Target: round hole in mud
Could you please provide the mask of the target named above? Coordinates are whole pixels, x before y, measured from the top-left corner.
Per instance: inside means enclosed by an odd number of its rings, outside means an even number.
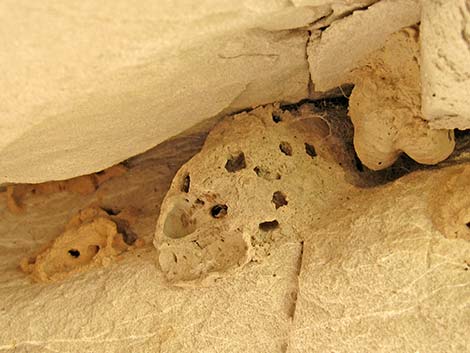
[[[274,123],[278,123],[282,121],[282,119],[280,115],[273,113],[272,115],[272,119]]]
[[[221,218],[228,214],[227,213],[228,208],[227,205],[223,204],[224,205],[220,204],[213,206],[211,210],[211,216],[215,218]]]
[[[259,229],[266,232],[272,231],[279,227],[279,222],[276,220],[272,220],[274,221],[266,221],[259,224]]]
[[[89,253],[93,254],[94,255],[98,253],[100,249],[100,246],[96,245],[89,245],[88,248]]]
[[[70,249],[68,252],[70,256],[75,257],[73,258],[78,258],[80,255],[80,251],[75,249]]]
[[[287,142],[284,141],[280,143],[279,148],[283,154],[287,155],[288,156],[292,156],[292,149],[291,145]]]
[[[183,204],[181,203],[174,206],[172,210],[168,213],[163,227],[163,231],[165,235],[171,238],[181,238],[188,235],[192,233],[196,230],[196,219],[192,217],[189,213],[189,205],[185,203]]]
[[[286,197],[285,194],[280,191],[277,191],[273,193],[272,201],[274,204],[276,209],[288,205],[288,202]]]

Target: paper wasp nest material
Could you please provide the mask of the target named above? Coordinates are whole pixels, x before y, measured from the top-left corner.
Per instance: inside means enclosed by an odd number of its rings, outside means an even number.
[[[413,28],[407,28],[390,36],[383,48],[371,54],[361,67],[352,73],[355,86],[350,98],[349,113],[355,128],[354,145],[359,157],[364,164],[371,169],[378,170],[386,168],[393,164],[402,152],[406,153],[417,162],[425,164],[435,164],[447,158],[454,151],[455,144],[453,131],[444,129],[436,130],[431,129],[428,122],[424,119],[421,113],[421,94],[419,64],[419,55],[418,32]]]
[[[78,272],[86,270],[97,265],[105,265],[111,262],[113,258],[130,249],[135,245],[140,244],[135,235],[128,228],[136,215],[136,210],[123,211],[117,216],[111,216],[105,211],[98,207],[90,207],[81,211],[71,219],[65,227],[65,231],[50,244],[41,249],[36,255],[28,256],[22,260],[20,266],[24,272],[31,273],[34,280],[44,282],[59,280]]]
[[[158,250],[160,266],[169,280],[176,281],[197,279],[238,268],[250,261],[258,261],[269,255],[273,246],[286,241],[300,239],[298,232],[310,215],[308,209],[315,205],[329,202],[338,197],[338,190],[332,191],[324,180],[343,179],[343,170],[337,162],[346,158],[340,141],[331,134],[328,124],[306,107],[298,113],[284,112],[276,106],[269,106],[226,118],[211,131],[202,150],[178,171],[162,205],[154,242]],[[312,199],[307,207],[304,202],[306,194]],[[345,187],[344,181],[334,186],[340,189]]]

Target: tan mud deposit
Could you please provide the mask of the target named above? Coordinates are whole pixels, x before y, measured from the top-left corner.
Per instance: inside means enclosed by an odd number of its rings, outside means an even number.
[[[464,352],[468,350],[470,249],[465,217],[455,218],[454,198],[461,200],[458,208],[463,215],[467,209],[467,193],[453,194],[451,190],[464,190],[467,184],[468,162],[449,167],[415,171],[395,181],[380,185],[367,169],[360,170],[352,148],[352,131],[347,119],[345,105],[339,112],[328,106],[321,110],[314,104],[307,104],[297,109],[268,106],[226,118],[211,132],[202,151],[195,155],[205,135],[184,137],[174,140],[130,161],[128,172],[103,184],[99,197],[107,212],[97,210],[87,229],[98,228],[97,218],[116,220],[112,214],[128,205],[142,209],[137,222],[131,228],[139,238],[151,241],[157,221],[155,214],[162,209],[155,239],[159,252],[152,245],[121,253],[122,261],[109,261],[70,272],[60,281],[34,283],[17,269],[19,258],[62,231],[64,223],[79,209],[85,209],[97,195],[78,196],[72,193],[57,193],[26,198],[27,213],[12,214],[1,203],[0,244],[0,347],[8,353],[18,351],[45,353],[51,351],[82,353],[97,352],[289,352],[415,352]],[[443,223],[459,226],[459,237],[440,229]],[[71,226],[75,230],[86,224],[78,216]],[[83,242],[83,252],[99,238],[95,235],[92,242]],[[112,228],[107,221],[99,221],[100,229]],[[172,180],[170,191],[161,204]],[[441,337],[452,337],[451,343]]]
[[[20,213],[24,211],[24,199],[33,195],[48,195],[59,192],[70,192],[85,195],[91,194],[97,190],[103,183],[113,178],[124,174],[127,170],[125,166],[121,164],[117,164],[100,172],[61,181],[54,181],[36,184],[12,184],[7,186],[5,193],[7,205],[10,211],[14,213]]]
[[[391,35],[387,41],[384,47],[370,54],[361,68],[354,70],[352,75],[355,86],[350,97],[349,113],[355,128],[354,145],[360,159],[365,165],[374,170],[384,169],[391,166],[403,152],[418,162],[424,164],[436,164],[446,159],[453,152],[455,145],[453,130],[439,129],[435,130],[431,129],[421,112],[421,101],[419,35],[417,28],[408,28]]]
[[[311,220],[313,209],[341,203],[342,195],[352,192],[353,186],[345,183],[346,175],[355,175],[353,155],[346,149],[340,129],[342,116],[332,123],[326,115],[314,111],[313,106],[305,105],[298,111],[284,111],[277,106],[268,105],[249,112],[227,117],[210,132],[202,150],[178,171],[162,205],[154,243],[158,250],[160,265],[167,278],[173,281],[203,279],[207,276],[214,277],[241,267],[251,261],[261,261],[269,255],[273,248],[290,241],[300,241],[303,237],[301,229]],[[335,125],[336,131],[330,125]]]
[[[60,280],[82,271],[88,270],[99,265],[108,265],[118,256],[124,252],[143,244],[128,227],[135,222],[138,212],[132,209],[122,211],[117,215],[110,215],[104,210],[98,207],[90,207],[81,211],[71,219],[65,227],[65,231],[54,240],[51,244],[47,245],[36,254],[22,259],[20,266],[23,271],[31,274],[34,281],[45,282]]]

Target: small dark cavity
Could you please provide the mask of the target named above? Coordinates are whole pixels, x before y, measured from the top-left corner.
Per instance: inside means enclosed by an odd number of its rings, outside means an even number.
[[[122,234],[123,241],[128,245],[133,245],[137,239],[138,237],[133,231],[129,229],[130,225],[129,225],[128,221],[121,219],[113,219],[113,220],[116,224],[118,232],[118,233]]]
[[[101,209],[107,213],[107,214],[111,216],[115,216],[119,214],[122,211],[118,209],[107,208],[101,207]]]
[[[280,115],[276,114],[272,114],[272,119],[274,123],[278,123],[282,121],[282,119]]]
[[[186,174],[183,180],[183,181],[181,189],[182,192],[188,193],[190,189],[190,175],[188,174]]]
[[[354,153],[354,161],[353,161],[356,168],[359,172],[364,172],[364,167],[361,161],[356,153]]]
[[[317,155],[315,148],[313,145],[306,143],[305,144],[305,148],[307,155],[308,155],[312,158],[316,157]]]
[[[276,210],[277,209],[284,206],[288,205],[288,202],[285,195],[280,191],[277,191],[273,193],[272,201],[275,205]]]
[[[259,224],[259,229],[266,232],[275,230],[275,229],[279,227],[279,222],[276,220],[272,220],[274,221],[269,221],[263,222]]]
[[[275,180],[273,179],[280,180],[281,178],[281,174],[277,173],[274,175],[269,171],[263,168],[257,166],[252,170],[258,175],[256,176],[264,178],[267,180]]]
[[[136,234],[133,232],[129,230],[127,230],[122,233],[122,234],[124,242],[128,245],[133,245],[137,239],[138,238]]]
[[[246,166],[245,156],[243,152],[240,152],[239,154],[228,159],[225,165],[225,169],[229,172],[236,172],[247,167]]]
[[[78,258],[80,255],[80,251],[75,249],[71,249],[68,251],[69,255],[70,255],[75,258]]]
[[[205,202],[199,198],[197,198],[195,202],[197,204],[201,205],[205,205]]]
[[[467,228],[469,228],[470,230],[470,222],[467,222],[466,224]]]
[[[280,143],[279,147],[281,151],[281,152],[288,156],[292,156],[292,149],[291,145],[287,142],[281,142],[281,145]]]
[[[227,205],[223,204],[220,204],[213,206],[210,212],[211,212],[211,216],[215,218],[221,218],[227,215],[227,211],[228,209]]]
[[[90,245],[88,248],[93,254],[97,254],[99,252],[100,248],[98,245]]]

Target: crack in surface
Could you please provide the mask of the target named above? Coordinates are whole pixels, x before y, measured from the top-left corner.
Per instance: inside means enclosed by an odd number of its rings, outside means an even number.
[[[283,353],[286,353],[289,347],[290,335],[293,331],[292,329],[294,324],[296,309],[298,300],[298,296],[300,289],[300,276],[302,267],[304,252],[304,241],[301,241],[300,244],[301,247],[296,270],[296,285],[295,289],[292,293],[292,301],[291,306],[289,310],[289,315],[291,318],[291,331],[290,329],[286,338],[286,342],[283,346]]]

